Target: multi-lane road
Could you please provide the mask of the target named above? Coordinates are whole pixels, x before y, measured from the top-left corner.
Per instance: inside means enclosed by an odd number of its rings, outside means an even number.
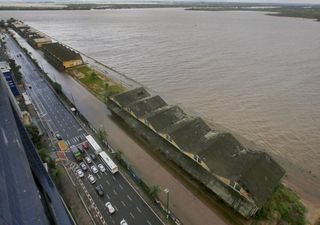
[[[85,172],[85,176],[81,179],[90,195],[91,196],[107,224],[119,224],[122,219],[125,219],[129,225],[159,225],[163,224],[157,216],[119,172],[115,174],[111,174],[108,170],[104,173],[100,172],[94,175],[97,180],[96,184],[91,184],[87,178],[89,174],[93,174],[90,168],[92,165],[103,164],[99,157],[90,164],[86,163],[89,169]],[[70,145],[79,145],[85,137],[86,133],[70,112],[61,102],[42,77],[41,73],[28,57],[10,36],[6,36],[6,45],[9,56],[16,61],[17,65],[21,66],[21,71],[24,80],[28,87],[26,92],[35,106],[39,116],[48,130],[48,133],[54,141],[55,134],[60,134],[63,139]],[[117,210],[115,214],[110,215],[104,205],[107,202],[111,202]],[[95,188],[98,185],[102,185],[105,194],[101,197],[97,194]],[[71,153],[67,152],[68,159],[75,162]],[[86,151],[84,154],[89,155]]]

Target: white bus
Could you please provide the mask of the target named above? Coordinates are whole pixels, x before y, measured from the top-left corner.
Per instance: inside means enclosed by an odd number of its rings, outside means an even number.
[[[112,174],[116,174],[114,173],[118,172],[118,168],[117,166],[110,158],[105,152],[100,152],[99,155],[104,163],[105,163]]]
[[[93,149],[95,153],[95,154],[99,154],[102,150],[101,148],[91,135],[87,135],[86,138],[90,145]]]

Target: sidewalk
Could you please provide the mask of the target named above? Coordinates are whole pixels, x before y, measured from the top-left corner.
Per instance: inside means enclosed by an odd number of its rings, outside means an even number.
[[[74,98],[75,104],[78,109],[97,130],[103,124],[108,134],[108,140],[112,147],[118,149],[123,152],[124,157],[129,161],[137,173],[142,177],[144,181],[150,185],[160,185],[163,189],[168,188],[170,191],[170,198],[169,207],[181,221],[185,225],[197,225],[208,224],[221,225],[228,224],[224,219],[205,204],[193,193],[178,179],[149,154],[151,151],[144,146],[136,142],[134,138],[124,130],[129,129],[125,126],[121,127],[115,122],[115,118],[102,102],[101,102],[83,87],[69,76],[59,72],[46,62],[40,54],[24,42],[26,41],[20,39],[21,44],[31,52],[33,57],[38,61],[45,72],[54,80],[60,83],[66,96],[70,99]],[[162,202],[166,202],[165,194],[162,191],[159,196]]]

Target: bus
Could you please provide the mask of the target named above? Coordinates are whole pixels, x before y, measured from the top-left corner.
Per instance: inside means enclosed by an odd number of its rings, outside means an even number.
[[[86,138],[88,142],[93,149],[95,153],[95,154],[99,154],[102,150],[101,148],[91,135],[87,135]]]
[[[110,158],[105,152],[100,152],[99,155],[104,163],[105,163],[108,168],[112,174],[116,174],[114,173],[118,172],[118,168],[117,166]]]

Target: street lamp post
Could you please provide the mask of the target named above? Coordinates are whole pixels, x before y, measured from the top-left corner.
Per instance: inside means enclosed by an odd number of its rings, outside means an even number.
[[[167,197],[166,210],[166,218],[169,219],[169,189],[167,188],[163,190],[165,191],[163,192],[165,192]]]

